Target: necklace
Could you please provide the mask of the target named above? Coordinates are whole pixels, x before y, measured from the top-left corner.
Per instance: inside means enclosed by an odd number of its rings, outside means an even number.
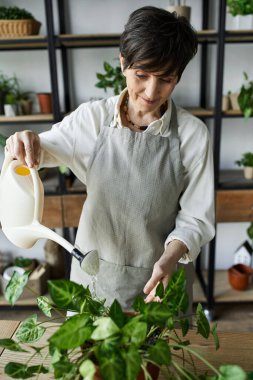
[[[143,131],[147,129],[148,126],[139,126],[132,122],[129,116],[128,109],[129,96],[127,96],[123,108],[124,113],[127,120],[132,126],[134,128],[138,130],[139,130]]]
[[[128,111],[128,108],[129,96],[127,95],[123,108],[124,113],[127,121],[130,123],[133,128],[138,130],[143,131],[147,129],[149,127],[147,126],[141,126],[134,124],[130,118]],[[161,117],[166,110],[168,105],[168,104],[167,100],[161,107],[160,112]]]

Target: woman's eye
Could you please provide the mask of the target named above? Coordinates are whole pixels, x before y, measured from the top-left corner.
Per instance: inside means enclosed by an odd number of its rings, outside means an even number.
[[[142,74],[136,74],[136,77],[140,79],[142,79],[146,78],[146,75]]]
[[[168,79],[164,78],[160,78],[161,81],[165,83],[171,84],[173,81],[171,78],[166,78]]]

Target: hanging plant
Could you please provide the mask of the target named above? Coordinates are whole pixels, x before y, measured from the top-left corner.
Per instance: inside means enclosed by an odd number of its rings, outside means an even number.
[[[242,15],[246,15],[253,14],[253,0],[227,0],[227,4],[229,12],[232,16]]]

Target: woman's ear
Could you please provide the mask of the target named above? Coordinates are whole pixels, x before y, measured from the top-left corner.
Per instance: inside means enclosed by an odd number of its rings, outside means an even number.
[[[119,58],[122,72],[124,75],[124,58],[120,52]]]

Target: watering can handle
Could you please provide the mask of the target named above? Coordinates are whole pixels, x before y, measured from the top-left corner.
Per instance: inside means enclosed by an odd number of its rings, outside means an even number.
[[[39,221],[40,217],[40,197],[41,193],[40,188],[40,181],[37,169],[33,168],[29,168],[33,182],[34,188],[34,199],[35,203],[34,210],[34,221]]]
[[[9,153],[6,148],[6,146],[4,152],[5,156],[1,171],[3,176],[3,174],[4,174],[10,164],[13,160],[13,158]]]

